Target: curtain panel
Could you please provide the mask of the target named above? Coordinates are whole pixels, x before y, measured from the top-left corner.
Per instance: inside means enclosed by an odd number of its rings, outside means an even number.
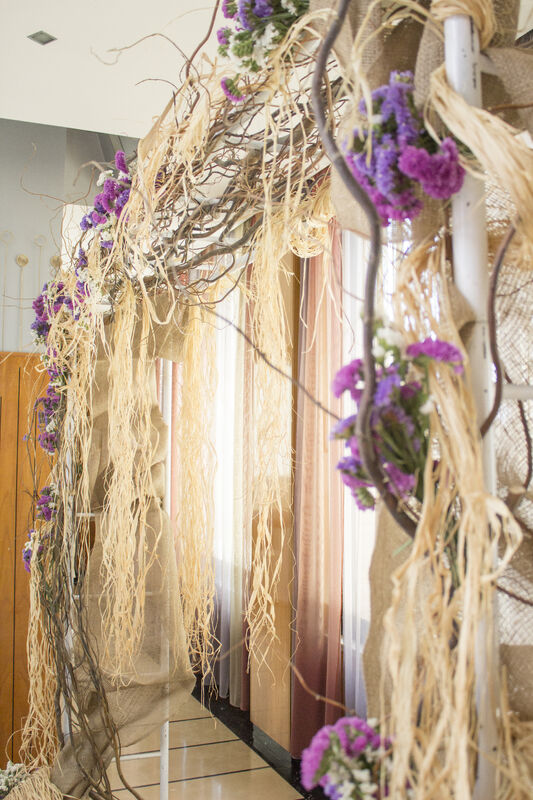
[[[298,759],[314,734],[322,725],[334,722],[343,713],[336,706],[316,700],[297,677],[299,673],[311,691],[336,701],[342,701],[342,670],[341,645],[343,530],[343,485],[335,468],[342,453],[342,443],[330,440],[330,432],[335,420],[318,408],[300,390],[298,394],[294,505],[296,571],[295,592],[294,672],[293,676],[291,726],[291,754]],[[331,381],[342,360],[342,257],[340,230],[336,224],[330,224],[330,247],[322,255],[302,261],[299,336],[298,380],[327,409],[341,417],[341,403],[331,395]]]

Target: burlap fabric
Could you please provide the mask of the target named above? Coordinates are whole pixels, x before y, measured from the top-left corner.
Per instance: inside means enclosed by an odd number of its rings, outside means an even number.
[[[101,617],[103,598],[100,571],[102,547],[106,532],[101,513],[109,477],[108,422],[108,362],[105,342],[100,342],[92,397],[93,411],[93,429],[89,475],[92,510],[96,513],[96,529],[94,545],[90,554],[85,585],[89,640],[96,655],[108,713],[117,729],[121,747],[133,745],[156,729],[174,713],[193,687],[194,679],[190,665],[182,617],[174,545],[168,517],[162,507],[165,484],[165,461],[167,449],[167,430],[157,402],[154,359],[157,355],[179,361],[185,318],[180,308],[169,317],[170,302],[164,297],[157,302],[156,314],[164,323],[154,326],[148,342],[150,381],[152,397],[151,422],[151,471],[153,495],[150,499],[145,519],[132,534],[137,548],[140,542],[155,557],[145,580],[144,633],[141,647],[128,673],[117,676],[108,667],[108,659],[114,655],[105,651],[102,644]],[[89,787],[85,772],[98,779],[96,746],[102,762],[107,766],[114,754],[106,725],[102,697],[96,690],[86,659],[81,658],[76,672],[80,709],[91,732],[92,743],[79,730],[63,747],[51,772],[52,783],[66,796],[80,798]],[[133,350],[138,352],[141,335],[139,322],[133,338]],[[110,325],[106,330],[108,340],[113,339]]]
[[[444,62],[444,44],[434,19],[423,24],[415,19],[404,20],[393,29],[377,32],[390,10],[386,4],[376,5],[366,22],[365,39],[372,37],[361,53],[361,66],[372,89],[388,81],[390,72],[394,70],[411,70],[415,77],[415,102],[422,111],[429,95],[431,73]],[[533,130],[533,108],[516,108],[533,103],[533,53],[514,46],[518,16],[518,1],[495,0],[494,5],[495,31],[488,46],[484,51],[492,63],[496,75],[482,74],[483,107],[496,110],[504,120],[518,129]],[[368,226],[359,206],[353,199],[336,171],[332,170],[331,186],[333,204],[341,226],[364,236],[368,236]],[[353,60],[352,46],[369,6],[370,2],[351,2],[349,11],[334,48],[337,59],[349,76]],[[442,222],[442,204],[435,204],[425,198],[424,210],[416,222],[416,238],[437,232]],[[341,147],[354,126],[354,110],[346,112],[339,125],[338,142]],[[318,10],[335,5],[330,0],[311,0],[310,11]],[[431,120],[438,133],[443,133],[443,127],[434,115]],[[489,200],[489,204],[502,205],[501,192],[496,192],[497,197]],[[323,32],[328,25],[327,21],[316,22],[317,29]],[[513,214],[507,203],[506,215]],[[420,3],[421,8],[427,9],[430,4]],[[401,235],[393,233],[396,240]]]
[[[524,402],[521,408],[517,401],[504,400],[495,425],[499,493],[509,503],[522,526],[524,538],[509,567],[499,580],[498,605],[499,635],[501,646],[501,661],[507,672],[510,708],[524,720],[533,720],[533,670],[531,665],[533,656],[533,495],[531,488],[533,413],[531,402]],[[533,384],[533,364],[531,346],[533,339],[533,323],[531,313],[533,298],[533,285],[531,274],[514,261],[515,250],[511,249],[499,279],[496,306],[499,352],[505,379],[515,384]]]

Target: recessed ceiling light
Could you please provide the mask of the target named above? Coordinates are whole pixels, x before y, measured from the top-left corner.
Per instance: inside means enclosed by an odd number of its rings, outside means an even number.
[[[55,37],[44,31],[40,30],[28,36],[29,39],[41,45],[46,45],[53,41],[56,41],[56,37]]]

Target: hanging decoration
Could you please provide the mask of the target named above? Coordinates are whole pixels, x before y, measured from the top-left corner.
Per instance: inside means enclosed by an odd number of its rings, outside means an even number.
[[[495,586],[514,594],[511,572],[524,535],[509,505],[486,492],[468,366],[450,302],[447,200],[461,187],[466,171],[490,174],[498,217],[489,224],[492,251],[511,218],[517,218],[515,246],[501,257],[524,271],[531,251],[532,155],[520,135],[527,125],[508,74],[501,66],[500,85],[491,87],[491,110],[472,110],[451,93],[442,72],[441,19],[453,13],[471,13],[496,65],[505,41],[504,10],[487,2],[454,10],[439,0],[430,10],[418,3],[385,7],[377,0],[364,4],[342,0],[337,13],[316,0],[224,0],[225,25],[218,34],[221,55],[235,62],[235,72],[204,61],[186,64],[180,86],[128,165],[118,152],[114,170],[103,170],[93,209],[84,217],[71,264],[61,267],[36,301],[34,330],[51,383],[36,407],[40,443],[50,457],[50,480],[35,497],[35,518],[23,556],[30,573],[30,709],[21,749],[29,776],[11,791],[12,800],[69,796],[113,800],[107,767],[114,756],[123,785],[135,796],[120,767],[120,749],[134,742],[139,720],[156,727],[165,717],[167,700],[184,696],[194,683],[191,665],[208,676],[219,647],[214,634],[214,578],[210,559],[213,525],[212,399],[216,388],[214,317],[227,291],[241,291],[247,303],[247,334],[257,350],[254,364],[252,502],[255,527],[251,584],[246,616],[252,653],[263,658],[275,635],[274,597],[281,557],[272,550],[272,528],[286,517],[281,471],[290,472],[291,455],[283,380],[291,365],[283,302],[284,254],[316,252],[335,207],[344,225],[360,231],[361,216],[371,240],[365,299],[365,359],[342,368],[335,381],[336,394],[350,390],[358,411],[335,430],[351,449],[340,470],[361,504],[369,507],[378,493],[401,539],[403,559],[394,573],[373,574],[387,607],[373,606],[373,669],[365,672],[380,727],[349,717],[321,735],[306,757],[308,785],[321,781],[332,797],[380,797],[446,800],[472,797],[477,763],[476,640],[482,619],[491,638]],[[177,438],[181,473],[175,534],[179,560],[176,568],[170,522],[162,509],[166,432],[155,394],[155,358],[178,361],[182,380]],[[507,685],[512,692],[518,681],[512,674],[498,692],[500,751],[493,754],[500,800],[531,797],[529,718],[508,714]],[[374,300],[383,225],[410,220],[413,244],[398,270],[391,328],[376,327]],[[392,535],[374,557],[382,565],[391,563]]]

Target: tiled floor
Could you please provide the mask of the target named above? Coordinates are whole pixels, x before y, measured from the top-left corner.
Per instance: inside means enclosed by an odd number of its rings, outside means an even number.
[[[169,800],[276,800],[298,800],[302,796],[271,768],[265,761],[243,742],[238,739],[232,731],[210,715],[198,701],[190,697],[170,725],[170,753]],[[122,760],[122,770],[127,781],[137,789],[143,800],[159,800],[159,756]],[[159,737],[157,733],[143,739],[139,744],[125,751],[129,756],[159,749]],[[132,797],[124,790],[119,790],[121,784],[113,764],[109,770],[109,776],[117,797]]]

